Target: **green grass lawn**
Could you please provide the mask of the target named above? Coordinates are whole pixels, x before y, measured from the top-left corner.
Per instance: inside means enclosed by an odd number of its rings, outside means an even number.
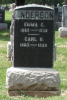
[[[53,69],[57,70],[59,72],[60,76],[61,84],[60,82],[60,87],[59,87],[61,90],[61,94],[62,95],[58,96],[43,98],[38,98],[35,96],[34,98],[29,96],[24,96],[10,97],[7,93],[8,90],[6,88],[6,70],[11,67],[11,62],[7,60],[7,44],[9,40],[10,42],[10,30],[8,29],[9,30],[4,31],[6,30],[0,30],[0,100],[67,100],[67,38],[59,38],[59,36],[58,31],[55,31],[55,44],[57,44],[57,59],[54,63],[54,65]],[[8,11],[6,11],[5,14],[5,19],[6,21],[4,22],[8,23],[9,27],[8,28],[10,27],[11,19],[11,15],[13,14]]]

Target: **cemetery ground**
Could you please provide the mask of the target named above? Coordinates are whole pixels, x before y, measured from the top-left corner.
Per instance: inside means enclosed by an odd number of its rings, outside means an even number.
[[[59,72],[60,76],[61,84],[60,82],[60,87],[59,87],[61,90],[61,94],[60,96],[56,96],[44,98],[38,98],[35,96],[36,97],[26,96],[22,96],[24,95],[18,96],[14,96],[12,97],[7,94],[6,83],[6,70],[11,67],[11,61],[8,61],[7,58],[7,44],[9,40],[10,42],[10,32],[9,28],[11,21],[11,15],[13,14],[8,11],[5,12],[5,19],[7,24],[8,22],[8,30],[4,31],[6,30],[0,30],[0,100],[66,100],[67,98],[67,38],[59,38],[58,29],[55,30],[55,43],[57,46],[57,58],[55,62],[54,60],[54,65],[53,69],[57,70]]]

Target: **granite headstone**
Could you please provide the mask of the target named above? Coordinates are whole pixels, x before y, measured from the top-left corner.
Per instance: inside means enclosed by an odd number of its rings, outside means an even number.
[[[7,69],[6,76],[6,86],[8,90],[8,94],[14,96],[23,95],[27,95],[40,97],[44,97],[60,95],[59,87],[60,83],[60,80],[59,73],[52,68],[53,66],[53,59],[55,48],[54,30],[54,9],[50,7],[45,6],[41,5],[32,4],[28,5],[22,6],[15,8],[15,9],[12,15],[12,20],[10,30],[11,45],[12,57],[12,67]],[[20,92],[20,93],[18,92],[19,90]]]
[[[62,22],[62,7],[56,7],[54,8],[55,12],[55,21],[58,22]]]
[[[2,7],[0,7],[0,23],[4,23],[5,21],[5,9]]]
[[[12,65],[15,67],[34,67],[32,68],[37,67],[52,68],[53,66],[53,59],[54,61],[53,57],[54,49],[53,51],[55,43],[53,42],[55,42],[54,35],[54,9],[53,9],[49,7],[34,5],[33,6],[29,5],[30,6],[22,6],[15,8],[14,15],[16,15],[12,18],[14,18],[13,24],[15,25],[12,28],[12,32],[13,30],[11,37],[12,35],[12,43],[11,41],[12,47]]]
[[[56,7],[54,8],[55,12],[55,21],[58,22],[58,8]]]

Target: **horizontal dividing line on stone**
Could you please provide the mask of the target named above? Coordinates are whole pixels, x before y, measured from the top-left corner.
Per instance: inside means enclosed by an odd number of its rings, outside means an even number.
[[[41,35],[39,34],[27,34],[30,35]]]

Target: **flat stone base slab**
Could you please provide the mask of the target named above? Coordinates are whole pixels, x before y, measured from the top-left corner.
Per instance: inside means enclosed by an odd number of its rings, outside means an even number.
[[[23,95],[28,96],[32,96],[32,97],[36,96],[40,98],[41,97],[48,97],[55,96],[59,96],[61,92],[61,90],[55,91],[26,91],[22,90],[16,91],[18,90],[14,91],[8,91],[8,94],[11,96],[19,96]]]
[[[8,27],[7,23],[0,23],[0,30],[7,30],[8,28]]]
[[[21,67],[15,68],[16,67],[12,67],[8,69],[7,68],[6,79],[6,83],[7,89],[11,91],[18,90],[33,91],[55,91],[59,90],[60,80],[59,73],[55,70],[51,68],[25,68],[23,67],[19,68]]]

